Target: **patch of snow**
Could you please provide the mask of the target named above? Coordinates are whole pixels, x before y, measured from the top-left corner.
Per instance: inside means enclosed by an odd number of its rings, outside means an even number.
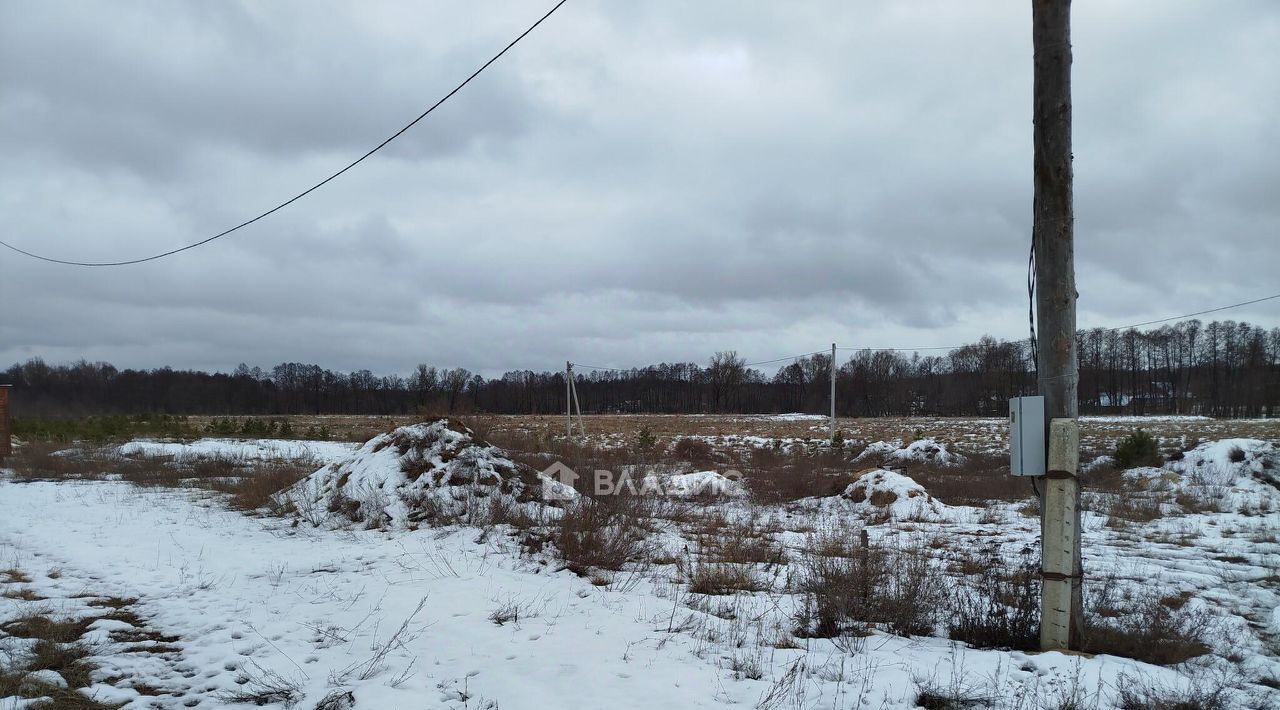
[[[1083,422],[1130,424],[1135,426],[1145,423],[1167,423],[1212,421],[1211,417],[1195,415],[1087,415],[1078,417]]]
[[[114,452],[123,455],[172,456],[176,458],[199,457],[222,457],[248,460],[312,458],[324,463],[342,460],[348,456],[358,447],[357,443],[326,441],[269,439],[248,439],[204,438],[189,442],[181,442],[146,440],[136,440],[117,447]]]
[[[45,669],[29,672],[23,679],[23,683],[41,684],[58,688],[65,688],[69,686],[64,677],[54,670]]]
[[[747,495],[745,487],[739,479],[726,476],[716,471],[704,471],[682,474],[659,474],[651,473],[645,476],[641,487],[641,491],[648,491],[676,497],[726,496],[731,497],[741,497]]]

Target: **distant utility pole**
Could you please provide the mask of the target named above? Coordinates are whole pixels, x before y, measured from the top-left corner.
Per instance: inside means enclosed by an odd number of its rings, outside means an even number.
[[[831,349],[830,374],[830,438],[833,443],[836,435],[836,346],[834,342]]]
[[[1073,198],[1070,15],[1070,0],[1032,0],[1034,65],[1033,131],[1033,242],[1035,251],[1036,311],[1039,333],[1037,349],[1039,394],[1044,395],[1048,458],[1042,493],[1042,553],[1041,650],[1080,649],[1083,628],[1080,539],[1079,489],[1077,479],[1079,456],[1077,418],[1076,291],[1073,249]]]
[[[571,442],[573,435],[573,410],[577,409],[579,428],[580,433],[585,437],[585,426],[582,419],[582,415],[577,396],[572,363],[567,361],[565,374],[566,378],[566,436]]]

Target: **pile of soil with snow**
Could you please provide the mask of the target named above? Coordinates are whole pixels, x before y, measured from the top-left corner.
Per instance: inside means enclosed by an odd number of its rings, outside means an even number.
[[[886,514],[893,519],[919,519],[936,520],[945,516],[947,506],[934,498],[918,483],[909,477],[892,471],[881,469],[872,469],[864,472],[840,494],[839,498],[852,504],[855,509],[871,514]]]
[[[858,462],[872,461],[883,465],[912,462],[925,462],[946,465],[961,464],[966,459],[962,455],[949,450],[946,444],[931,438],[922,438],[903,446],[899,441],[886,442],[878,441],[867,446],[854,460]]]
[[[522,508],[527,515],[545,511],[544,489],[552,489],[558,499],[577,497],[572,489],[512,460],[503,450],[478,440],[470,429],[446,418],[434,422],[405,426],[373,438],[343,460],[329,464],[280,494],[278,502],[294,507],[299,518],[317,525],[338,526],[357,522],[370,527],[416,527],[420,525],[478,522],[492,514],[495,507]]]
[[[1190,451],[1184,453],[1181,460],[1169,463],[1168,468],[1188,476],[1202,476],[1223,483],[1237,483],[1251,479],[1267,483],[1280,489],[1280,447],[1266,441],[1256,439],[1235,438],[1201,443]]]
[[[650,473],[644,477],[640,492],[664,495],[674,497],[743,497],[748,494],[744,485],[738,478],[726,476],[716,471],[702,471],[689,473],[658,474]]]
[[[1158,481],[1176,490],[1190,493],[1214,501],[1220,510],[1260,513],[1272,512],[1280,508],[1280,448],[1270,442],[1256,439],[1234,438],[1202,443],[1190,451],[1184,452],[1180,460],[1167,463],[1163,469],[1154,469],[1146,481]],[[1125,472],[1127,476],[1141,475],[1142,469],[1133,469]]]

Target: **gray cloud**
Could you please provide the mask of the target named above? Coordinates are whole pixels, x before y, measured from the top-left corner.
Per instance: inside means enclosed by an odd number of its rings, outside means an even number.
[[[77,270],[0,254],[0,364],[32,357],[109,359],[123,366],[171,365],[220,369],[298,359],[337,368],[404,372],[420,361],[484,371],[555,368],[567,358],[609,366],[695,358],[732,347],[754,360],[820,349],[833,340],[856,346],[949,345],[988,334],[1021,338],[1026,330],[1025,271],[1031,200],[1030,7],[1005,3],[589,3],[573,1],[482,77],[380,155],[288,209],[207,247],[155,263],[113,270]],[[0,225],[7,241],[56,256],[95,259],[136,257],[203,238],[272,206],[357,156],[421,111],[546,9],[531,0],[506,0],[483,8],[413,3],[9,3],[0,8]],[[1280,283],[1280,76],[1280,10],[1264,0],[1228,4],[1074,2],[1078,270],[1082,325],[1120,325],[1267,295]],[[1280,326],[1274,302],[1222,315]]]

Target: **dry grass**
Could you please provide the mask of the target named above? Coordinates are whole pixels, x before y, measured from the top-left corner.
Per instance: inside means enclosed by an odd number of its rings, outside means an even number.
[[[1117,688],[1117,707],[1121,710],[1223,710],[1234,706],[1227,685],[1220,683],[1206,682],[1202,679],[1181,687],[1169,686],[1149,679],[1122,675]]]
[[[921,549],[892,548],[871,542],[857,530],[832,529],[814,533],[807,547],[810,551],[800,563],[798,590],[803,596],[802,606],[797,615],[797,635],[823,637],[865,634],[867,625],[881,625],[894,634],[906,636],[931,633],[946,589],[946,580]]]
[[[621,570],[629,563],[645,561],[649,558],[653,546],[647,540],[646,517],[643,500],[632,496],[610,496],[597,499],[584,498],[565,507],[564,513],[552,532],[556,550],[569,569],[580,575],[589,576],[595,570]]]
[[[30,588],[24,587],[15,589],[7,589],[0,593],[0,597],[24,601],[37,601],[46,599]]]
[[[92,684],[91,674],[95,666],[88,660],[92,649],[79,641],[94,618],[54,618],[43,612],[32,612],[0,624],[0,631],[9,636],[34,641],[23,653],[9,658],[7,667],[0,669],[0,697],[15,697],[31,699],[47,698],[33,703],[25,707],[48,709],[83,708],[92,710],[121,707],[98,702],[78,691]],[[30,675],[39,671],[54,671],[66,681],[67,687],[59,687],[31,678]]]
[[[1163,517],[1162,507],[1159,500],[1151,497],[1139,497],[1131,495],[1119,495],[1114,497],[1108,509],[1108,518],[1107,525],[1113,527],[1122,527],[1127,523],[1145,523]]]
[[[1173,665],[1210,652],[1209,640],[1218,632],[1218,624],[1204,608],[1184,603],[1171,605],[1152,592],[1126,610],[1087,614],[1083,650],[1089,653],[1103,653],[1131,658],[1158,665]]]
[[[31,577],[22,571],[16,568],[10,568],[0,572],[3,577],[0,581],[0,583],[29,583],[32,581]]]
[[[740,591],[749,592],[765,591],[769,586],[767,581],[753,571],[750,566],[741,564],[703,562],[693,565],[688,576],[688,590],[692,593],[708,595],[725,595]]]
[[[320,462],[309,459],[251,459],[229,456],[116,455],[109,450],[67,449],[37,442],[22,447],[9,463],[20,480],[100,480],[115,478],[143,487],[199,488],[227,493],[230,506],[246,512],[272,507],[272,496],[320,468]]]
[[[750,491],[757,500],[768,503],[785,502],[812,496],[835,496],[857,478],[853,466],[839,453],[822,450],[815,454],[801,453],[789,454],[770,448],[761,448],[750,451],[740,469],[745,475],[745,481]]]
[[[1032,553],[1022,559],[1011,561],[998,554],[990,554],[983,558],[963,554],[960,566],[974,577],[972,583],[955,585],[948,600],[947,623],[950,638],[981,648],[1030,650],[1038,647],[1040,590],[1039,561]]]
[[[1009,475],[1008,458],[977,454],[967,454],[962,462],[951,465],[921,462],[913,462],[906,466],[904,473],[922,485],[932,496],[949,505],[966,505],[981,506],[992,500],[1016,502],[1026,500],[1034,496],[1029,482],[1025,479]]]

